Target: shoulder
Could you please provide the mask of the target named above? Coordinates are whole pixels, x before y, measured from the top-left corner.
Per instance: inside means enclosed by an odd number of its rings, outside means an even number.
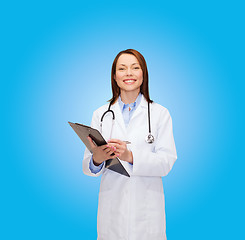
[[[169,112],[167,108],[155,102],[152,102],[151,106],[153,111],[157,112],[161,114],[169,114]]]
[[[172,118],[168,109],[165,107],[157,103],[153,102],[151,105],[152,107],[152,114],[154,117],[154,118],[158,119],[159,124],[166,122],[171,122],[172,120]]]
[[[153,101],[150,105],[150,110],[152,115],[157,118],[167,117],[170,116],[169,112],[167,108]],[[143,96],[141,104],[144,108],[148,109],[148,103],[147,101]]]
[[[109,105],[109,103],[107,103],[98,108],[93,112],[93,116],[99,116],[103,115],[104,112],[108,109]]]
[[[160,128],[165,128],[167,126],[171,126],[172,124],[172,118],[168,109],[165,107],[157,103],[154,102],[151,104],[152,108],[152,120],[153,118],[155,122],[159,129]]]
[[[104,113],[107,109],[109,105],[109,103],[107,104],[105,104],[94,111],[93,114],[91,124],[91,126],[99,130],[100,128],[100,126],[101,118]]]

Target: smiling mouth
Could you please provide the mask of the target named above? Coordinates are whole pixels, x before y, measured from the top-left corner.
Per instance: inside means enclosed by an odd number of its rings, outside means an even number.
[[[132,84],[137,81],[134,79],[126,79],[122,81],[127,84]]]

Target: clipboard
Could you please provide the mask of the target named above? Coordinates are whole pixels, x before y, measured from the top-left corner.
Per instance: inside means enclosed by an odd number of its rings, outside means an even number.
[[[82,141],[91,153],[92,153],[92,150],[89,142],[87,138],[89,136],[94,141],[97,146],[99,146],[107,144],[107,143],[101,134],[98,130],[82,124],[77,123],[73,123],[68,121],[69,125],[71,126],[78,136]],[[130,177],[130,176],[122,164],[117,157],[113,157],[113,154],[112,156],[113,158],[105,161],[105,168],[109,169],[125,176]]]

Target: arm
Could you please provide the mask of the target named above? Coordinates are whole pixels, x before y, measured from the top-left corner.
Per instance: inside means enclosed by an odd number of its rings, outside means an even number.
[[[90,137],[88,137],[92,150],[93,154],[86,148],[85,150],[83,162],[83,170],[84,174],[91,176],[99,176],[103,171],[105,166],[104,161],[111,158],[111,154],[113,153],[113,148],[112,148],[107,145],[100,146],[96,146]],[[95,111],[92,118],[91,127],[95,128],[95,129],[99,130],[99,119]]]
[[[165,176],[168,174],[177,158],[176,150],[173,135],[172,124],[172,120],[169,112],[166,110],[162,112],[160,118],[160,123],[158,127],[157,135],[155,141],[155,151],[153,152],[149,151],[148,149],[140,148],[136,146],[131,146],[131,149],[133,157],[133,175],[144,176]]]
[[[99,176],[103,171],[104,166],[99,172],[95,173],[92,172],[89,166],[90,166],[90,162],[92,158],[92,154],[86,147],[84,154],[84,160],[83,158],[82,166],[84,174],[91,176]],[[91,125],[91,127],[98,129],[96,130],[99,130],[99,121],[98,117],[94,111],[92,118]]]

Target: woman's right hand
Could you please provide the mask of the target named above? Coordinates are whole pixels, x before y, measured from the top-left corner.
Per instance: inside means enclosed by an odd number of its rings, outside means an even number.
[[[93,155],[93,163],[97,166],[99,166],[104,161],[112,158],[111,154],[113,154],[116,149],[115,148],[108,145],[96,146],[90,137],[87,137],[89,141],[90,145],[92,149]]]

